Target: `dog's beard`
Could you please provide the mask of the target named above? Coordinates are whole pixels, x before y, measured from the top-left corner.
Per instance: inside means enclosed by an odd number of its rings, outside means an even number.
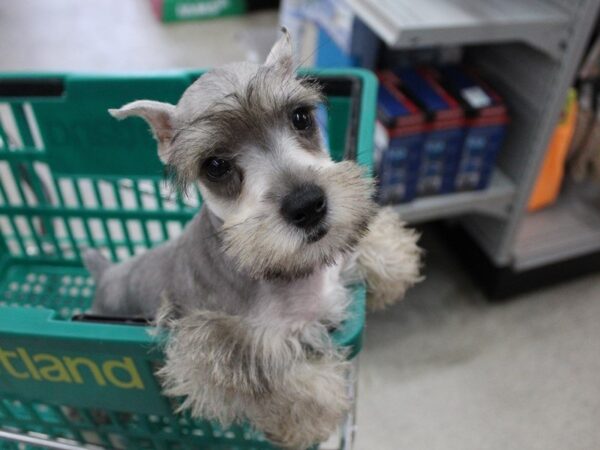
[[[322,228],[309,233],[292,226],[285,222],[277,208],[266,208],[252,216],[224,224],[222,232],[225,253],[233,259],[238,269],[257,279],[283,279],[288,280],[308,276],[317,268],[334,264],[341,254],[351,251],[367,230],[370,218],[374,215],[373,186],[372,180],[364,176],[363,168],[352,162],[346,161],[313,171],[314,181],[325,190],[327,196],[328,212]]]

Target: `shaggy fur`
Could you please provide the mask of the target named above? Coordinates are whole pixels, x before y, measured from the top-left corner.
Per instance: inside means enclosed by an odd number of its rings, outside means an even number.
[[[365,233],[369,219],[375,211],[371,198],[372,194],[372,182],[364,176],[363,170],[354,163],[347,161],[321,169],[306,169],[305,173],[283,174],[282,181],[275,185],[283,187],[290,180],[298,184],[302,184],[302,179],[311,179],[326,190],[329,206],[328,218],[325,226],[333,231],[326,234],[317,245],[306,245],[306,234],[290,227],[286,224],[276,208],[266,206],[256,212],[254,216],[239,220],[235,218],[225,222],[223,229],[225,251],[236,263],[238,270],[246,271],[253,277],[279,278],[292,279],[310,274],[317,267],[334,264],[340,254],[349,252],[354,248],[359,238]],[[275,190],[267,196],[269,202],[279,204],[283,195]]]
[[[373,184],[358,165],[349,161],[335,163],[330,159],[316,126],[297,127],[292,120],[300,110],[309,124],[317,124],[313,112],[322,98],[315,83],[295,77],[289,37],[285,32],[263,66],[247,63],[231,64],[204,74],[188,88],[176,106],[143,99],[109,112],[118,119],[139,116],[149,123],[157,141],[159,157],[172,170],[182,190],[196,182],[205,204],[179,237],[120,264],[111,264],[96,250],[86,252],[85,261],[97,284],[92,310],[97,314],[155,317],[159,326],[169,330],[165,346],[166,363],[159,373],[167,395],[184,398],[180,409],[190,409],[192,415],[227,423],[245,419],[283,448],[302,449],[327,438],[348,411],[345,352],[332,344],[327,330],[342,325],[350,298],[345,286],[355,278],[367,279],[372,306],[380,307],[402,296],[406,288],[418,280],[419,253],[414,233],[407,231],[391,211],[377,212],[373,198]],[[322,194],[324,212],[315,226],[308,228],[293,223],[284,213],[284,205],[307,185]],[[228,163],[227,173],[216,180],[209,170],[212,157]]]
[[[166,363],[158,374],[163,380],[167,395],[186,397],[179,409],[189,409],[193,415],[218,420],[222,423],[245,420],[264,432],[271,441],[286,448],[304,449],[317,442],[325,440],[342,419],[349,406],[345,391],[347,382],[344,377],[347,365],[343,352],[332,345],[325,326],[315,323],[303,330],[288,330],[269,327],[246,318],[212,311],[198,310],[179,319],[164,319],[173,316],[165,305],[157,322],[171,331],[165,349]]]
[[[381,208],[369,228],[369,232],[360,242],[356,254],[356,266],[360,279],[366,280],[368,291],[368,307],[372,310],[381,310],[393,304],[402,298],[407,290],[423,278],[419,276],[421,267],[420,261],[422,252],[417,243],[419,236],[414,230],[407,229],[396,213],[389,207]]]

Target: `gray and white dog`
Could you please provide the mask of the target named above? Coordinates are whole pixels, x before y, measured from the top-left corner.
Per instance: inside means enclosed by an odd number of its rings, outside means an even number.
[[[97,284],[92,311],[99,314],[155,317],[158,324],[169,329],[164,367],[158,372],[168,395],[185,397],[182,408],[190,408],[193,415],[228,423],[246,419],[282,448],[305,448],[324,439],[335,429],[348,409],[345,353],[333,344],[328,333],[345,319],[350,298],[345,286],[361,278],[367,282],[370,306],[380,308],[402,297],[406,289],[419,279],[420,254],[415,233],[406,229],[393,212],[378,209],[372,201],[373,185],[357,164],[347,161],[336,163],[330,159],[315,123],[314,110],[323,99],[315,83],[295,76],[290,38],[286,31],[272,49],[264,65],[238,62],[207,72],[187,89],[176,106],[149,100],[136,101],[109,112],[118,119],[139,115],[151,125],[162,161],[173,169],[181,188],[197,182],[205,204],[178,238],[120,264],[112,265],[96,250],[87,251],[84,259]]]

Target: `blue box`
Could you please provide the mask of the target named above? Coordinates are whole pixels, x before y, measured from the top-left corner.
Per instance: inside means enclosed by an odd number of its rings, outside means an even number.
[[[421,149],[423,144],[423,133],[409,133],[405,136],[400,137],[398,136],[390,140],[390,146],[383,153],[378,166],[378,199],[380,203],[385,204],[406,202],[415,198],[417,189],[418,174],[420,162]]]
[[[467,68],[459,66],[448,66],[438,69],[444,85],[462,104],[466,114],[468,126],[455,176],[446,178],[445,183],[451,190],[478,190],[488,187],[498,154],[502,146],[506,132],[506,126],[509,121],[506,107],[499,95]]]
[[[423,151],[423,160],[420,178],[421,179],[418,191],[420,195],[428,195],[453,192],[455,187],[446,180],[455,178],[458,170],[461,152],[465,135],[464,127],[460,126],[446,129],[434,130],[429,131],[425,140]]]
[[[382,126],[378,127],[384,135],[380,144],[376,144],[375,164],[378,183],[378,201],[383,204],[407,202],[415,198],[424,139],[423,118],[421,111],[406,98],[399,93],[390,92],[384,85],[380,85],[378,96],[378,113]]]
[[[458,190],[477,190],[484,189],[488,186],[495,163],[496,158],[504,140],[506,125],[500,124],[485,126],[473,126],[469,131],[465,140],[464,152],[460,167],[455,179],[455,188]]]

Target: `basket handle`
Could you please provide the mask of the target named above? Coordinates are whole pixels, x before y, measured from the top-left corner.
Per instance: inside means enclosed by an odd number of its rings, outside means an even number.
[[[64,78],[54,76],[48,77],[14,77],[10,76],[6,78],[0,78],[0,97],[13,98],[60,97],[64,94],[65,88]]]

